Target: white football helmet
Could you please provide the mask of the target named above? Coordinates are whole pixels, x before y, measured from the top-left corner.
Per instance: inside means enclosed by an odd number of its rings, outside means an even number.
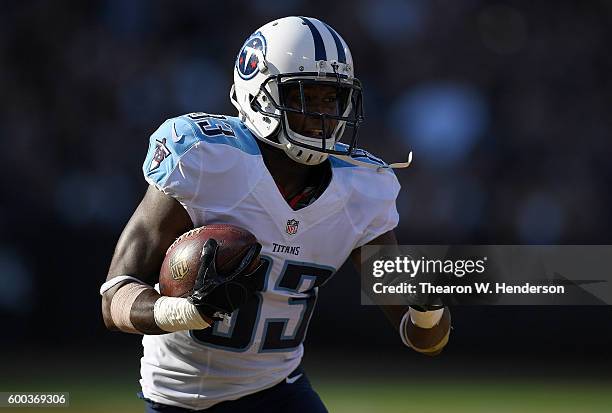
[[[334,29],[318,19],[302,17],[286,17],[271,22],[256,30],[245,42],[237,56],[234,69],[234,83],[230,92],[230,99],[239,112],[240,118],[257,138],[284,151],[292,159],[302,164],[315,165],[324,161],[329,154],[351,156],[355,148],[358,126],[363,119],[361,85],[355,77],[351,53],[346,43]],[[328,90],[336,90],[331,100],[333,109],[322,113],[318,108],[309,107],[309,97],[305,98],[304,90],[314,87],[311,85],[326,85]],[[309,119],[310,125],[317,121],[316,133],[311,133],[292,127],[290,120],[294,113]],[[345,133],[351,137],[347,145],[335,145]],[[287,95],[292,92],[293,104],[288,104]],[[299,105],[294,104],[299,98]]]

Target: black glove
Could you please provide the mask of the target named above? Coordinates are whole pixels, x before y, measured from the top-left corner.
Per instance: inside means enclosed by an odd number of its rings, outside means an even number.
[[[258,243],[249,249],[239,265],[231,274],[225,275],[218,274],[216,268],[216,257],[219,246],[216,240],[210,238],[204,245],[201,256],[201,262],[195,284],[191,294],[188,298],[197,308],[200,314],[214,320],[219,320],[229,315],[252,297],[257,288],[256,274],[260,268],[261,264],[254,270],[246,274],[242,274],[258,256],[262,246]]]

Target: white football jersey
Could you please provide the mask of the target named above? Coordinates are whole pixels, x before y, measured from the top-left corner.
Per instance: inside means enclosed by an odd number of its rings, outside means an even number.
[[[265,165],[254,137],[238,118],[200,113],[193,113],[166,121],[151,137],[149,151],[142,169],[147,181],[182,204],[196,227],[208,224],[225,223],[245,228],[254,234],[262,245],[261,255],[264,262],[266,275],[255,298],[233,313],[230,322],[218,322],[209,329],[143,337],[144,355],[141,362],[141,383],[144,396],[156,402],[192,409],[205,409],[221,401],[232,400],[273,386],[283,380],[300,364],[306,332],[316,302],[318,287],[324,284],[345,261],[353,250],[397,226],[398,216],[395,204],[400,185],[391,169],[376,169],[353,165],[331,156],[332,178],[326,190],[310,206],[294,211],[285,201]],[[365,156],[362,161],[377,163],[376,158]]]

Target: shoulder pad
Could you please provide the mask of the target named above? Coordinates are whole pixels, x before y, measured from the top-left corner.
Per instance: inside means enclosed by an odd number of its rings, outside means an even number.
[[[242,121],[235,117],[220,115],[210,114],[202,112],[195,112],[181,116],[180,118],[190,123],[198,138],[202,141],[214,144],[220,144],[232,146],[252,155],[260,154],[260,152],[254,137]]]
[[[393,170],[388,168],[380,169],[354,164],[338,158],[332,155],[330,159],[333,168],[337,168],[339,173],[342,177],[345,187],[353,192],[354,196],[358,194],[360,202],[367,202],[364,200],[370,200],[374,202],[385,200],[395,200],[400,189],[399,183]],[[362,149],[356,149],[353,153],[353,157],[361,162],[379,166],[386,166],[387,164],[381,159]]]
[[[388,164],[381,159],[366,151],[362,149],[358,148],[356,148],[353,153],[352,157],[361,160],[361,161],[369,163],[380,166],[387,166]]]
[[[359,148],[355,148],[351,157],[359,161],[382,167],[389,165],[381,159],[364,150]],[[359,165],[352,164],[336,157],[332,155],[330,158],[333,167],[341,168],[344,167],[354,167],[359,168]],[[340,150],[344,150],[348,149],[348,145],[341,143],[336,143],[335,149]]]
[[[180,158],[199,141],[197,134],[191,123],[180,117],[166,120],[150,137],[148,152],[143,165],[143,172],[145,176],[156,184],[162,186],[165,181],[177,165]]]
[[[143,165],[143,173],[148,180],[159,186],[163,186],[167,178],[177,166],[181,158],[192,148],[200,143],[215,145],[227,145],[238,149],[253,156],[260,153],[254,137],[242,122],[237,118],[226,116],[209,114],[201,112],[195,112],[166,120],[151,136],[147,156]]]

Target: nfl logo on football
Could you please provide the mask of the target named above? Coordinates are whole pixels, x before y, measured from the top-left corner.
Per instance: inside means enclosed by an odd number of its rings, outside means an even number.
[[[299,221],[293,219],[289,219],[287,222],[286,228],[286,232],[291,235],[293,235],[297,233],[299,224]]]

